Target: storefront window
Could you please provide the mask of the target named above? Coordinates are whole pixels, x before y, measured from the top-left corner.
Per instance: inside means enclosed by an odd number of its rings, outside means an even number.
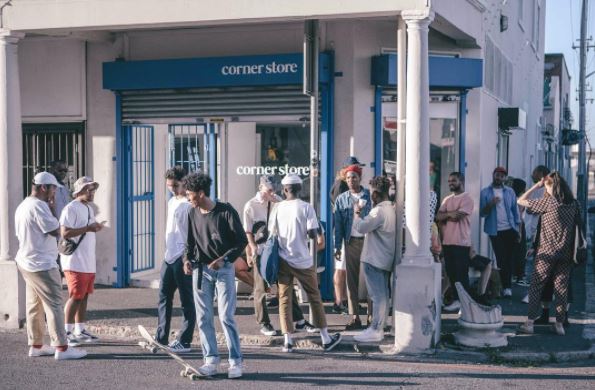
[[[260,151],[260,156],[261,166],[266,169],[275,176],[278,182],[288,173],[297,173],[303,180],[303,184],[301,198],[306,201],[309,201],[309,188],[310,184],[309,165],[309,153],[310,149],[309,132],[309,127],[300,125],[287,124],[279,125],[263,125],[257,124],[256,130],[257,136],[260,140],[260,146],[256,149]],[[278,186],[278,192],[280,193],[282,187]],[[258,175],[254,178],[258,182]]]
[[[170,162],[171,166],[181,166],[189,173],[202,171],[207,173],[207,160],[204,131],[204,126],[200,125],[169,125],[169,140]]]

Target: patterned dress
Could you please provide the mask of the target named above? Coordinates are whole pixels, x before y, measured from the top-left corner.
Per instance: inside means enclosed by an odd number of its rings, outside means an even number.
[[[528,318],[532,320],[538,318],[541,312],[540,302],[543,290],[548,280],[552,278],[554,282],[554,290],[556,297],[556,319],[559,323],[564,321],[566,311],[568,291],[568,285],[571,268],[573,264],[572,260],[574,247],[575,226],[580,215],[578,202],[575,201],[569,204],[560,203],[552,196],[546,193],[541,199],[529,200],[526,210],[532,213],[541,215],[541,228],[539,234],[539,242],[535,259],[535,270],[532,276],[529,291],[529,301]]]

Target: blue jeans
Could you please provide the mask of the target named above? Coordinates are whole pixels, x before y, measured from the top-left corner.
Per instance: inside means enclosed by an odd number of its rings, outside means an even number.
[[[387,314],[389,297],[389,290],[388,285],[390,276],[390,272],[378,268],[367,263],[363,263],[363,268],[367,289],[373,304],[372,313],[372,318],[371,327],[377,331],[383,331],[384,327],[384,322]]]
[[[202,275],[202,285],[199,291],[197,285],[199,274],[199,269],[193,269],[193,288],[199,333],[204,361],[210,364],[218,364],[220,361],[214,324],[214,310],[213,303],[215,291],[217,291],[218,316],[225,334],[227,346],[229,351],[229,364],[238,365],[242,363],[239,334],[234,317],[236,306],[235,272],[233,264],[226,263],[218,270],[211,270],[204,264]]]

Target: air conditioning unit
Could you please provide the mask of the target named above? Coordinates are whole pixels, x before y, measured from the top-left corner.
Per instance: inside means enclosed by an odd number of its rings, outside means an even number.
[[[525,111],[520,108],[516,107],[507,108],[501,107],[498,110],[498,128],[502,131],[507,131],[516,129],[519,130],[525,130],[526,126],[527,116]]]

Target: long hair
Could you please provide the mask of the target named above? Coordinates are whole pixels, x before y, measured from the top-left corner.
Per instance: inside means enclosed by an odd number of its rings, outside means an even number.
[[[567,183],[563,177],[556,170],[545,177],[545,184],[553,187],[552,195],[558,202],[566,204],[570,204],[575,201],[575,198]]]

